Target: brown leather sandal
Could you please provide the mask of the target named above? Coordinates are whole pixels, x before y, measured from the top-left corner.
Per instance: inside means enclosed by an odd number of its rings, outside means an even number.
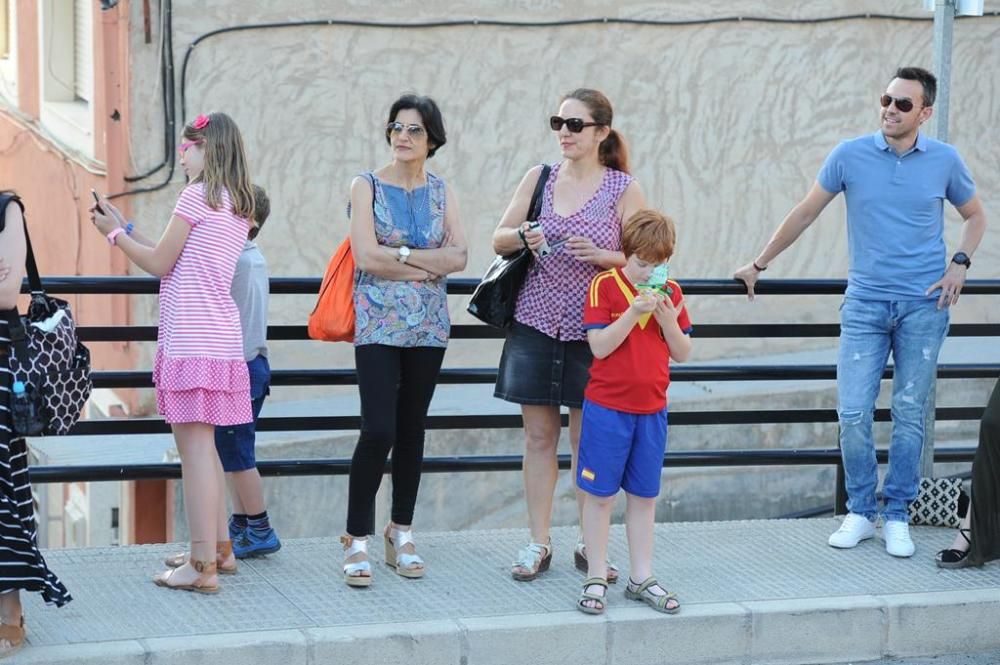
[[[217,563],[213,561],[196,561],[192,560],[191,564],[199,574],[198,578],[189,584],[174,584],[169,581],[178,569],[172,568],[154,577],[153,581],[158,586],[176,590],[183,590],[206,594],[214,594],[219,592],[220,588],[217,584],[213,585],[208,584],[208,579],[217,573]]]
[[[0,641],[4,641],[10,646],[0,647],[0,659],[10,656],[17,652],[23,647],[25,639],[24,617],[22,615],[20,619],[20,624],[16,625],[0,624]]]
[[[225,561],[232,555],[232,540],[217,541],[216,546],[216,554],[217,570],[219,574],[231,575],[236,574],[238,570],[238,566],[235,561],[230,565],[225,565]],[[190,558],[190,552],[184,552],[169,556],[164,559],[164,564],[170,568],[178,568],[187,563]]]

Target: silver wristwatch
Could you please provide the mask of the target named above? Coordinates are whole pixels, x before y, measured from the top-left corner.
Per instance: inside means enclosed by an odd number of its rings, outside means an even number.
[[[398,248],[398,255],[397,260],[402,263],[406,263],[411,253],[410,248],[404,245]]]

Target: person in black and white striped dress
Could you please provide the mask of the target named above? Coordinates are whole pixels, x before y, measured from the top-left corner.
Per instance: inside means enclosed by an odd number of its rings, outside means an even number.
[[[47,603],[62,606],[72,599],[66,588],[48,568],[37,546],[35,514],[27,467],[28,456],[26,442],[12,434],[10,409],[12,377],[9,367],[10,347],[6,312],[15,308],[25,265],[25,246],[22,209],[19,200],[12,200],[10,194],[0,194],[0,314],[0,354],[0,658],[10,655],[23,646],[25,635],[20,596],[20,590],[39,591]]]

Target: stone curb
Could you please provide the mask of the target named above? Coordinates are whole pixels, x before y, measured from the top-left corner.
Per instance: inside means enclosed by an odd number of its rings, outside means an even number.
[[[619,665],[701,664],[764,665],[876,661],[884,657],[916,657],[1000,649],[1000,633],[991,629],[1000,624],[1000,591],[984,589],[966,591],[690,604],[678,615],[664,617],[643,606],[610,608],[604,616],[591,617],[574,611],[443,620],[155,638],[27,648],[6,662],[19,665],[322,665],[328,663],[434,665],[484,665],[518,663],[543,665],[579,662]]]

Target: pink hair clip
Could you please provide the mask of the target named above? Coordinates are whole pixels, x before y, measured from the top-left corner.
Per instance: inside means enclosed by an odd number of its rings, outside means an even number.
[[[198,130],[202,130],[208,125],[210,121],[209,117],[203,114],[199,114],[195,119],[192,124],[193,129]]]

